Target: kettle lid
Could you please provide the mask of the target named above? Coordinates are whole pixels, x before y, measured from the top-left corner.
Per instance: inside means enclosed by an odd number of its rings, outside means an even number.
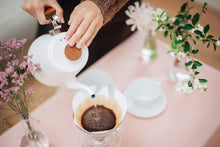
[[[67,72],[79,72],[85,65],[88,59],[88,48],[84,45],[81,49],[75,48],[77,47],[72,47],[68,45],[68,41],[65,38],[66,31],[61,33],[57,34],[54,36],[53,36],[49,46],[49,57],[54,65],[59,69],[62,71]]]

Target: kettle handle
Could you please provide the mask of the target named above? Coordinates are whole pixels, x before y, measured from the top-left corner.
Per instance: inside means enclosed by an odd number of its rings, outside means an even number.
[[[55,9],[51,7],[47,7],[45,10],[44,14],[45,14],[46,19],[50,19],[54,28],[54,29],[49,31],[49,34],[53,36],[56,34],[60,33],[61,32],[60,30],[61,28],[61,24],[59,18],[56,14],[56,10]]]
[[[56,9],[55,9],[51,7],[46,7],[45,10],[44,14],[45,14],[46,19],[51,19],[49,18],[56,14]]]

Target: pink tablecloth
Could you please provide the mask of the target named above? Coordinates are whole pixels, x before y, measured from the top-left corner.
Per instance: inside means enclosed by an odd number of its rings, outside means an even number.
[[[141,61],[139,57],[140,49],[143,39],[143,34],[139,33],[135,33],[135,34],[122,43],[96,63],[90,68],[97,68],[108,72],[118,89],[123,92],[127,88],[131,81],[139,77],[145,76],[150,77],[162,82],[162,88],[167,97],[168,105],[166,109],[163,113],[156,117],[143,119],[135,117],[127,113],[127,114],[121,126],[121,134],[122,138],[121,147],[189,147],[209,146],[214,133],[220,132],[220,95],[219,87],[220,77],[220,72],[205,64],[201,69],[201,77],[208,78],[208,91],[204,93],[196,92],[190,95],[185,95],[176,91],[174,83],[169,80],[168,74],[169,68],[173,63],[174,59],[166,53],[170,46],[160,41],[157,42],[158,48],[158,58],[148,64]],[[56,95],[52,97],[36,109],[32,114],[33,118],[39,119],[41,123],[34,123],[35,126],[46,133],[49,138],[51,147],[78,147],[77,141],[78,131],[79,131],[73,123],[72,114],[72,105],[73,91],[64,88],[60,88]],[[0,147],[14,147],[19,146],[18,142],[24,131],[21,123],[19,123],[0,136]],[[220,140],[213,143],[212,146],[220,146]]]

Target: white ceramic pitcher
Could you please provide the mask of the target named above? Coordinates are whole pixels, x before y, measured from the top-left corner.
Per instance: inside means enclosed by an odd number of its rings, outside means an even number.
[[[44,84],[51,86],[59,86],[63,84],[70,88],[77,89],[82,89],[87,91],[91,95],[95,94],[86,86],[77,82],[75,77],[82,69],[85,65],[88,59],[88,48],[84,45],[80,50],[75,47],[70,47],[65,37],[66,32],[60,32],[61,25],[58,18],[55,14],[55,9],[51,8],[45,13],[46,17],[49,17],[54,27],[54,30],[50,30],[49,33],[41,36],[34,41],[30,47],[28,55],[33,55],[33,57],[30,61],[34,63],[40,63],[41,71],[37,73],[32,73],[37,80]]]

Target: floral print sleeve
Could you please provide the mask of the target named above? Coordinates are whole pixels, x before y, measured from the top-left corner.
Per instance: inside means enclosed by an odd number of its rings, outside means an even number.
[[[110,21],[119,10],[130,0],[91,0],[89,1],[93,1],[100,9],[102,13],[104,21],[103,23],[105,24]],[[85,1],[87,0],[83,0],[81,1]]]

